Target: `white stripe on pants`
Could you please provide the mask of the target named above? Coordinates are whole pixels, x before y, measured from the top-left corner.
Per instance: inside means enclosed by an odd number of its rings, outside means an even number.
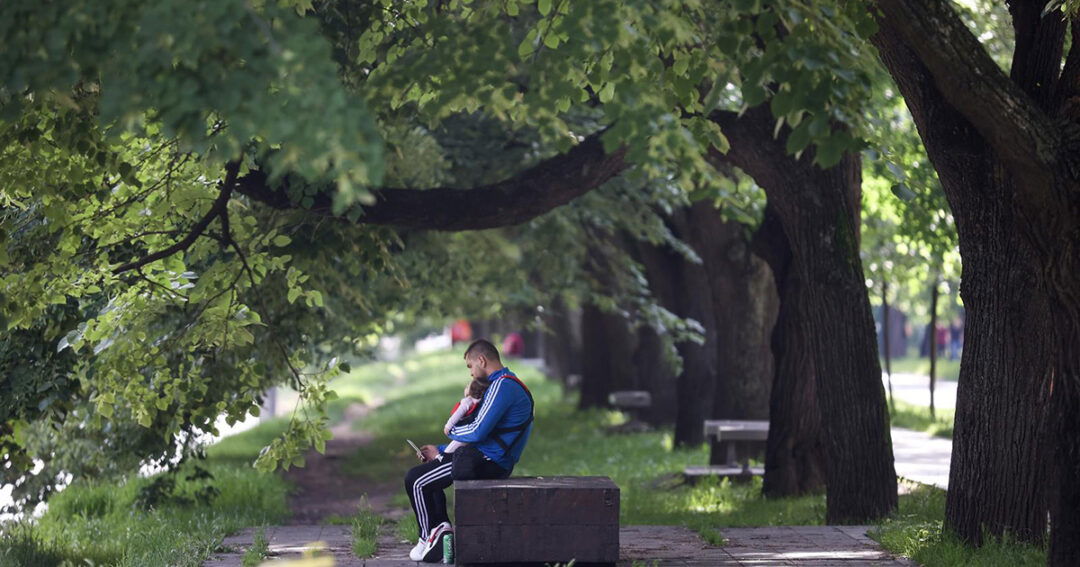
[[[449,477],[452,473],[453,461],[448,459],[445,463],[433,469],[416,480],[412,488],[420,530],[420,537],[426,539],[432,527],[429,523],[427,510],[428,506],[424,499],[424,495],[423,491],[426,486],[436,481]]]

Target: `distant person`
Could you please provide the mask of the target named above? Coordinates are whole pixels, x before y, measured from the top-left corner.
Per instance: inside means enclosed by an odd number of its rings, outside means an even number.
[[[409,554],[413,561],[438,562],[442,557],[441,536],[453,531],[448,517],[444,490],[457,480],[490,479],[508,478],[524,450],[532,429],[534,406],[532,395],[522,382],[501,362],[498,350],[490,341],[480,339],[470,345],[463,356],[473,380],[486,380],[489,384],[483,395],[474,419],[468,425],[459,423],[448,432],[449,439],[466,444],[449,453],[446,446],[425,445],[420,448],[422,463],[410,469],[406,475],[404,484],[419,527],[419,541]]]
[[[949,328],[942,324],[938,324],[936,330],[936,347],[938,356],[943,356],[947,351],[949,344]]]
[[[452,345],[461,342],[468,342],[472,340],[472,332],[471,325],[467,319],[458,319],[451,325],[450,332]]]
[[[950,333],[950,343],[949,358],[954,360],[961,358],[964,339],[964,320],[958,317],[953,319],[949,329]]]
[[[503,353],[509,356],[518,357],[522,356],[524,349],[524,341],[522,335],[518,332],[515,331],[508,334],[505,338],[502,346]]]

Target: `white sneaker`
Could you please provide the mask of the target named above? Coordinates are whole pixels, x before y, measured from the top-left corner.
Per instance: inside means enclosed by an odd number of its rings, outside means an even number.
[[[444,522],[433,528],[427,539],[422,539],[410,553],[410,559],[414,561],[433,562],[437,562],[441,559],[442,553],[442,536],[448,532],[452,532],[452,527],[448,522]]]
[[[422,561],[424,549],[426,541],[421,537],[418,542],[410,552],[409,556],[411,560],[416,561]]]

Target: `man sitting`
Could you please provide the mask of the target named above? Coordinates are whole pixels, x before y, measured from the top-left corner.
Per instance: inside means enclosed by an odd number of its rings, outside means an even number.
[[[423,463],[410,469],[405,477],[405,487],[419,526],[419,541],[410,553],[410,558],[415,561],[435,562],[442,558],[441,542],[443,535],[453,531],[448,517],[444,490],[456,480],[501,479],[509,477],[527,442],[532,428],[534,404],[531,394],[525,386],[501,361],[498,351],[491,342],[482,339],[472,342],[463,356],[473,380],[486,380],[490,384],[484,393],[475,417],[470,423],[453,427],[447,436],[452,440],[468,444],[451,453],[444,453],[446,445],[421,447]]]

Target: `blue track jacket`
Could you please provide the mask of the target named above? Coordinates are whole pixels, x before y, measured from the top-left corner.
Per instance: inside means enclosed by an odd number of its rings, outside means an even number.
[[[524,388],[515,380],[506,378],[506,376],[515,376],[508,368],[504,367],[488,376],[491,382],[483,397],[475,420],[470,424],[453,427],[448,435],[450,439],[474,445],[480,452],[505,469],[511,469],[520,458],[531,432],[532,424],[523,430],[496,434],[493,430],[520,426],[529,420],[533,411],[532,403]],[[497,434],[507,446],[513,444],[508,455],[494,438]],[[445,449],[445,445],[439,445],[440,452]],[[514,440],[520,435],[521,439]]]

